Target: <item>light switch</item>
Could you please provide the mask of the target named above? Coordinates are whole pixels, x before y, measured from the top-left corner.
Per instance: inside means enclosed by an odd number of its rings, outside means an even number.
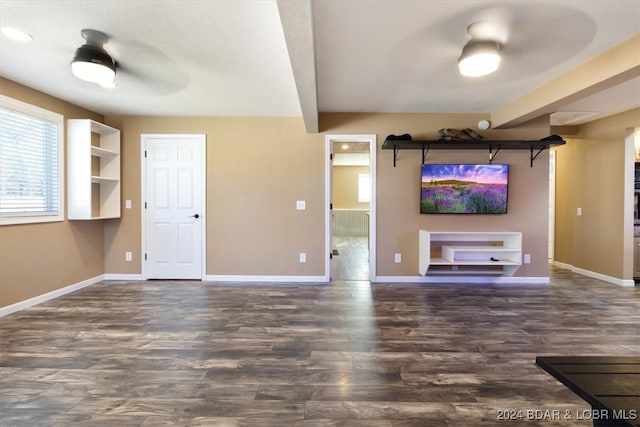
[[[582,208],[577,208],[577,216],[582,216]]]
[[[297,202],[296,200],[296,209],[299,210],[305,210],[306,208],[306,201],[302,200],[298,200]]]
[[[131,209],[132,205],[131,202],[132,201],[128,199],[126,200],[125,201],[125,209]]]

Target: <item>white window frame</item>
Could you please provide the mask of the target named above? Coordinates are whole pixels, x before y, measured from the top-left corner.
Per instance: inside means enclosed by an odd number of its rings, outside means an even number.
[[[58,202],[58,212],[45,214],[36,212],[34,213],[0,213],[0,225],[7,225],[65,221],[65,200],[64,195],[65,191],[64,176],[64,116],[54,112],[2,95],[0,95],[0,106],[9,109],[57,124],[58,128]]]

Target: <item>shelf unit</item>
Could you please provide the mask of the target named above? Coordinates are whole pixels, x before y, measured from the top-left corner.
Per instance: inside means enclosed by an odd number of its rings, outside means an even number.
[[[489,155],[490,163],[493,161],[500,150],[530,150],[530,166],[533,167],[533,162],[544,150],[554,146],[565,145],[566,141],[559,137],[550,137],[539,140],[506,140],[500,141],[478,140],[435,140],[429,141],[390,139],[385,140],[381,148],[384,150],[393,150],[393,166],[396,167],[398,153],[401,149],[406,150],[422,150],[422,163],[425,163],[429,150],[489,150]]]
[[[522,263],[522,233],[502,231],[480,232],[432,231],[420,230],[419,239],[419,274],[423,275],[438,274],[476,274],[513,276]]]
[[[68,220],[89,220],[115,218],[120,218],[121,193],[120,172],[120,134],[119,130],[89,119],[72,119],[67,121],[67,164]]]

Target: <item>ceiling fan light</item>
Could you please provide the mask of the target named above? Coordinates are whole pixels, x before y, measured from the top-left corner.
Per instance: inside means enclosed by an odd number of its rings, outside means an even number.
[[[496,71],[499,67],[501,60],[499,53],[499,44],[491,41],[475,41],[471,40],[465,46],[458,61],[459,69],[460,73],[464,76],[471,77],[478,77],[486,75]]]
[[[115,72],[116,68],[115,63],[111,56],[103,49],[97,46],[86,44],[76,50],[74,57],[71,63],[71,67],[73,75],[82,80],[103,85],[107,85],[112,83],[115,77]]]

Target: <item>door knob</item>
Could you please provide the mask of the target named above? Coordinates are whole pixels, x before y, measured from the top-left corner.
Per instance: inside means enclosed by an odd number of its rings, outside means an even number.
[[[199,217],[199,214],[195,213],[197,214],[192,215],[191,217],[195,218],[196,219],[200,218]]]

